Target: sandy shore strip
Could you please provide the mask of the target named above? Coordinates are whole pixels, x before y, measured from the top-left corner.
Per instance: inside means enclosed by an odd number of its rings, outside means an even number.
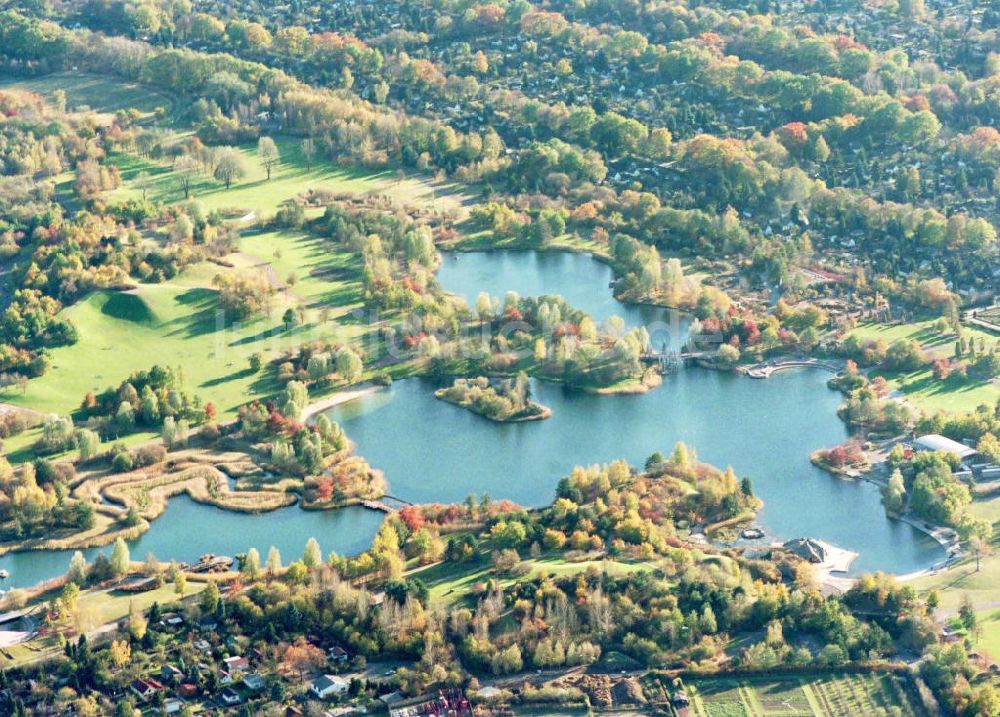
[[[303,412],[303,419],[308,420],[325,411],[336,406],[369,396],[384,390],[380,386],[370,383],[365,383],[353,388],[341,391],[307,405]]]
[[[847,573],[852,563],[859,555],[859,553],[841,548],[821,540],[814,541],[826,551],[827,559],[815,567],[819,570],[823,570],[833,573]]]

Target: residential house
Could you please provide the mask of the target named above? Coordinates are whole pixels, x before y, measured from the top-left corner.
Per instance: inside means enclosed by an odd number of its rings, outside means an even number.
[[[350,654],[340,646],[334,646],[328,650],[328,659],[332,662],[340,664],[343,664],[348,662],[350,658]]]
[[[243,680],[244,685],[250,690],[255,692],[259,692],[263,690],[265,686],[265,679],[258,671],[245,676]]]
[[[348,690],[349,684],[346,680],[338,676],[332,675],[323,675],[312,682],[308,690],[319,699],[325,699],[329,696],[343,694]]]
[[[223,662],[226,671],[232,675],[238,672],[243,673],[248,672],[250,667],[249,662],[245,657],[239,656],[232,656],[224,659]]]
[[[161,667],[160,674],[160,678],[164,683],[171,684],[179,682],[183,677],[183,672],[174,665],[166,664]]]
[[[155,679],[147,678],[139,678],[131,682],[130,689],[142,702],[146,702],[153,698],[158,693],[164,690],[164,686]]]
[[[207,641],[203,639],[199,639],[193,643],[194,648],[200,651],[200,652],[207,653],[211,652],[211,645]]]
[[[221,705],[228,706],[234,706],[241,703],[242,699],[238,693],[230,687],[226,687],[219,695],[218,700]]]
[[[166,627],[178,628],[184,624],[184,618],[179,614],[171,612],[163,615],[161,620],[161,624]]]

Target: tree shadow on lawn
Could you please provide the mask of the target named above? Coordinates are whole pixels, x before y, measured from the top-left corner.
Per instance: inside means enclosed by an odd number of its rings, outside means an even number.
[[[193,338],[214,333],[229,326],[234,322],[228,321],[218,304],[218,291],[206,288],[197,287],[188,290],[176,296],[175,301],[179,304],[191,308],[193,312],[164,323],[165,328],[176,327],[166,336],[184,336],[188,338]]]
[[[124,182],[131,182],[136,180],[141,173],[145,172],[148,176],[151,191],[160,191],[161,187],[170,179],[173,174],[172,168],[151,162],[135,155],[122,153],[114,155],[113,160],[114,165],[118,167],[121,178]]]
[[[209,388],[224,384],[239,379],[247,378],[255,373],[249,366],[243,369],[235,371],[227,375],[214,378],[203,381],[199,386],[203,388]]]
[[[358,273],[355,267],[339,266],[324,266],[312,268],[309,272],[308,276],[318,280],[334,282],[357,282]]]
[[[351,283],[330,290],[316,297],[312,305],[318,308],[341,309],[349,310],[348,316],[356,309],[363,309],[363,291],[360,283]]]
[[[260,341],[282,337],[286,338],[290,338],[299,333],[304,333],[309,332],[318,324],[310,323],[297,325],[290,327],[282,323],[269,328],[250,336],[245,336],[230,342],[228,345],[232,347],[243,346],[255,343]]]
[[[990,383],[989,381],[963,377],[957,374],[953,374],[944,381],[937,380],[930,372],[917,371],[906,375],[905,385],[901,387],[904,394],[942,395],[942,394],[971,392],[982,388]]]
[[[389,170],[373,171],[350,166],[344,167],[325,160],[314,161],[310,166],[306,165],[300,149],[297,144],[291,152],[283,153],[283,159],[273,177],[275,181],[297,180],[311,182],[349,182],[370,183],[374,185],[367,188],[344,188],[344,190],[359,193],[366,191],[381,191],[382,187],[374,186],[378,181],[391,179],[393,175]]]
[[[270,396],[277,395],[284,387],[277,379],[275,373],[270,371],[264,371],[251,383],[250,390],[254,396]]]
[[[921,339],[918,339],[924,348],[935,348],[948,345],[953,345],[957,338],[954,334],[944,335],[937,334],[934,332],[929,332],[933,337],[925,340]]]

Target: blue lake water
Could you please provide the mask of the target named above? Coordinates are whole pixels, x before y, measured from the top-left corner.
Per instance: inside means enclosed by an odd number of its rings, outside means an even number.
[[[781,372],[762,382],[695,368],[669,374],[660,388],[638,396],[596,396],[568,391],[557,385],[533,382],[537,399],[554,410],[548,421],[500,425],[433,398],[434,383],[417,379],[397,382],[390,389],[330,411],[372,465],[385,471],[393,494],[412,501],[459,501],[471,493],[511,499],[531,507],[551,502],[557,482],[576,465],[608,462],[620,457],[639,465],[654,451],[669,452],[678,440],[695,448],[700,459],[750,477],[765,506],[759,520],[771,538],[817,537],[861,554],[851,572],[882,570],[903,573],[927,567],[945,557],[940,547],[926,535],[884,515],[877,487],[864,482],[839,480],[810,465],[811,451],[843,441],[847,431],[834,413],[842,397],[825,387],[826,374],[814,371]],[[369,546],[383,515],[357,507],[320,513],[292,507],[256,516],[230,512],[175,497],[147,533],[130,544],[132,559],[141,561],[149,551],[162,560],[192,561],[205,553],[232,555],[255,546],[263,555],[271,545],[278,547],[286,563],[299,558],[309,537],[317,537],[324,552],[359,553]],[[629,326],[647,325],[654,346],[677,348],[684,342],[688,319],[662,308],[621,305],[611,294],[612,269],[587,255],[566,253],[500,252],[445,255],[439,277],[445,288],[474,302],[480,290],[501,298],[508,289],[524,295],[558,294],[599,321],[619,314]],[[0,587],[27,587],[66,572],[73,551],[33,551],[0,556],[0,567],[12,575]],[[83,550],[89,561],[109,548]]]
[[[305,511],[295,506],[261,514],[237,513],[198,503],[185,496],[171,498],[165,512],[151,524],[150,530],[129,544],[132,560],[143,560],[150,551],[161,560],[195,561],[205,553],[233,556],[256,546],[263,558],[272,544],[280,550],[285,563],[300,559],[309,538],[315,537],[326,555],[332,550],[342,554],[356,554],[368,548],[383,519],[383,514],[360,508],[349,508],[332,511]],[[0,558],[0,569],[6,569],[11,576],[0,583],[0,588],[28,587],[66,572],[74,551],[70,550],[12,552]],[[84,549],[83,553],[90,562],[101,552],[110,555],[111,547]]]
[[[546,421],[500,425],[433,398],[433,382],[415,379],[397,382],[388,390],[330,411],[372,465],[385,471],[393,494],[414,501],[461,501],[469,492],[510,499],[532,507],[552,501],[556,484],[572,467],[623,458],[639,466],[653,451],[668,453],[679,440],[695,448],[700,459],[750,477],[757,493],[766,503],[759,520],[771,538],[815,537],[860,553],[851,572],[882,570],[903,573],[927,567],[945,557],[939,545],[923,533],[885,517],[878,488],[866,482],[836,479],[809,462],[812,451],[842,442],[848,434],[835,412],[842,396],[824,386],[828,375],[814,370],[782,372],[764,381],[695,368],[669,374],[661,387],[641,396],[597,396],[569,391],[558,385],[534,381],[535,398],[552,409],[554,415]],[[500,297],[509,289],[524,295],[559,294],[600,321],[618,313],[630,324],[683,325],[658,308],[623,306],[613,299],[608,285],[612,278],[610,268],[585,254],[519,252],[446,255],[439,276],[445,288],[472,301],[481,290]],[[683,343],[682,328],[669,339],[672,346]]]

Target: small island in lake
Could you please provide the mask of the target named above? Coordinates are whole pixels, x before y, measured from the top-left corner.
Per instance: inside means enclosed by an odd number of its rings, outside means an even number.
[[[550,409],[531,400],[530,384],[527,375],[522,372],[513,379],[493,379],[483,376],[472,378],[457,378],[452,386],[440,389],[434,393],[437,398],[452,403],[491,420],[501,422],[516,422],[541,420],[551,416]]]

